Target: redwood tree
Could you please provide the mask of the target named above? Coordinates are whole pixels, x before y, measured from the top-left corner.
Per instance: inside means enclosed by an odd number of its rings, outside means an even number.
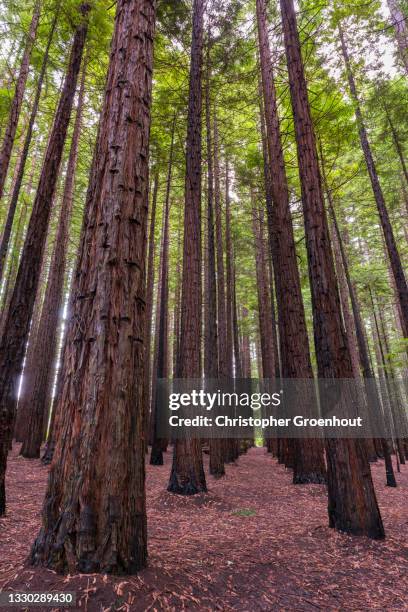
[[[286,56],[295,129],[302,197],[310,282],[312,297],[314,334],[319,378],[324,379],[353,379],[351,360],[344,328],[342,323],[339,296],[324,204],[322,185],[318,161],[316,143],[310,109],[296,17],[293,0],[280,0]],[[380,539],[385,534],[376,498],[365,447],[363,440],[327,438],[325,443],[328,468],[328,499],[329,525],[339,530]]]
[[[150,0],[118,0],[102,115],[88,190],[80,253],[73,284],[73,297],[67,334],[61,395],[57,409],[60,421],[58,439],[44,503],[42,528],[32,550],[31,563],[43,565],[58,571],[133,573],[146,565],[146,529],[144,471],[144,342],[146,231],[148,192],[148,166],[155,4]]]
[[[184,229],[180,340],[177,362],[177,378],[199,379],[201,372],[201,307],[202,302],[201,279],[201,133],[203,38],[204,0],[194,0],[193,6],[191,55],[190,68],[186,157]],[[199,439],[175,440],[172,466],[168,488],[170,492],[186,495],[207,491],[202,459],[201,444]]]
[[[266,129],[263,140],[267,143],[267,156],[265,151],[265,161],[270,167],[265,169],[266,198],[269,234],[272,252],[278,312],[280,351],[283,378],[309,379],[313,377],[308,338],[296,253],[289,199],[289,193],[282,146],[280,125],[269,43],[265,0],[256,0],[260,60]],[[296,441],[296,448],[294,470],[294,483],[325,482],[325,470],[322,444],[318,441],[311,440],[303,441]],[[309,401],[312,406],[315,400],[312,394]]]

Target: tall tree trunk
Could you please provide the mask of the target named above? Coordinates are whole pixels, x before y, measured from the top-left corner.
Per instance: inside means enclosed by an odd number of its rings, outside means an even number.
[[[368,343],[355,288],[352,282],[350,275],[348,261],[333,204],[331,192],[328,188],[323,159],[322,160],[323,179],[327,196],[330,214],[332,219],[333,227],[333,240],[335,254],[337,250],[338,264],[337,270],[341,267],[347,290],[347,295],[343,295],[343,299],[347,301],[347,305],[343,310],[343,316],[348,304],[348,296],[349,294],[352,307],[353,316],[353,320],[349,320],[345,317],[345,323],[355,329],[357,345],[357,355],[361,366],[361,370],[365,384],[365,394],[369,410],[377,419],[382,413],[381,399],[376,384],[374,374],[370,360]],[[385,461],[386,477],[387,486],[396,486],[396,484],[390,452],[389,443],[386,439],[382,438],[380,442],[383,456]],[[360,367],[355,364],[350,349],[350,354],[352,362],[353,374],[355,378],[359,378],[360,374]],[[354,342],[354,333],[353,337],[348,340],[350,348]],[[340,284],[340,296],[342,290]]]
[[[40,450],[48,419],[48,414],[51,403],[52,390],[54,379],[54,370],[57,347],[60,314],[63,306],[63,298],[70,219],[72,211],[81,124],[84,98],[86,67],[86,61],[84,61],[78,97],[78,103],[67,168],[65,183],[51,264],[48,277],[46,291],[37,333],[35,340],[34,358],[33,363],[27,364],[31,373],[31,387],[26,391],[25,400],[29,407],[27,432],[20,452],[22,456],[29,458],[36,458],[40,456]]]
[[[193,0],[193,23],[190,70],[186,158],[183,265],[181,311],[180,341],[177,374],[177,378],[200,378],[201,370],[201,330],[202,308],[201,273],[201,138],[202,84],[204,0]],[[201,443],[199,439],[175,440],[172,466],[168,488],[170,492],[186,495],[207,491],[202,459]]]
[[[261,212],[257,209],[253,192],[251,188],[252,220],[252,226],[255,245],[255,257],[258,301],[259,324],[262,362],[263,378],[268,379],[273,379],[275,375],[274,351],[273,342],[272,317],[270,299],[270,294],[268,280],[268,273],[263,242],[263,237],[261,232],[262,224],[260,218]]]
[[[219,141],[217,119],[214,111],[214,191],[215,213],[216,245],[217,261],[217,309],[218,331],[218,371],[220,378],[225,378],[229,376],[227,361],[227,338],[226,315],[225,278],[222,217],[221,202],[220,176],[219,157]]]
[[[0,279],[2,278],[4,270],[4,265],[7,251],[9,244],[14,218],[19,198],[20,191],[24,175],[25,167],[32,138],[33,129],[38,110],[42,87],[48,63],[49,53],[59,15],[60,5],[60,1],[56,7],[53,20],[50,29],[39,75],[36,87],[35,97],[33,102],[27,130],[24,142],[22,153],[18,163],[16,178],[14,183],[6,221],[0,245]]]
[[[302,197],[313,311],[314,334],[319,378],[353,378],[352,366],[345,333],[342,323],[339,297],[331,248],[313,126],[312,122],[293,0],[280,0],[291,97],[294,119]],[[364,440],[328,438],[325,443],[328,468],[329,526],[354,534],[363,534],[375,538],[384,537],[384,530],[376,498],[365,447]]]
[[[217,289],[215,243],[214,220],[214,183],[212,129],[211,121],[210,82],[211,75],[210,56],[210,30],[207,40],[207,63],[206,86],[206,120],[207,154],[208,185],[207,198],[207,261],[206,274],[207,296],[207,306],[205,326],[204,361],[204,375],[206,379],[218,379],[218,340],[217,317]],[[218,438],[209,438],[209,452],[210,456],[209,467],[210,474],[216,477],[222,477],[225,473],[223,457],[223,447],[222,440]]]
[[[265,185],[269,235],[271,247],[277,299],[280,351],[283,378],[292,378],[305,379],[313,377],[305,315],[303,304],[289,201],[289,194],[281,139],[280,126],[268,36],[265,0],[257,0],[256,4],[262,83],[266,129],[262,128],[265,133],[263,139],[267,144],[268,157],[265,153],[269,168],[265,170]],[[296,441],[296,460],[294,468],[294,483],[325,482],[325,469],[322,443],[318,440]],[[315,403],[315,397],[309,397],[310,406]]]
[[[401,9],[399,0],[386,0],[390,11],[392,23],[395,31],[395,35],[401,60],[408,76],[408,31],[406,19]]]
[[[146,532],[143,418],[145,348],[144,343],[146,231],[148,195],[148,159],[155,9],[155,3],[150,0],[118,0],[103,109],[86,202],[81,248],[73,285],[73,297],[65,351],[62,389],[57,411],[61,423],[43,509],[43,525],[32,550],[32,564],[40,564],[57,571],[119,573],[133,573],[146,565]]]
[[[168,307],[169,285],[169,223],[171,186],[173,165],[174,143],[176,120],[176,115],[174,115],[172,127],[171,141],[168,166],[164,212],[163,239],[161,258],[161,267],[160,300],[158,300],[159,313],[157,335],[158,339],[157,356],[157,368],[153,373],[157,383],[157,379],[167,379],[169,374],[168,359]],[[151,408],[154,410],[153,421],[153,427],[152,446],[150,460],[150,465],[163,465],[163,448],[165,444],[164,440],[158,437],[157,432],[157,426],[160,406],[157,400],[157,394],[155,394],[154,403]]]
[[[40,17],[41,1],[36,0],[28,34],[22,59],[19,74],[17,79],[15,91],[4,136],[2,147],[0,153],[0,199],[3,195],[4,189],[8,169],[22,105],[29,68],[32,50],[36,36]]]
[[[18,273],[5,323],[4,331],[0,345],[0,477],[0,516],[5,510],[4,476],[6,468],[7,452],[15,410],[19,376],[21,372],[25,349],[29,331],[29,326],[37,290],[50,215],[63,149],[68,128],[88,25],[87,16],[89,5],[81,4],[81,20],[76,29],[67,71],[62,92],[50,136],[27,232]]]
[[[145,345],[146,356],[145,359],[145,382],[144,386],[145,392],[145,399],[144,403],[146,407],[145,412],[145,439],[147,442],[149,435],[149,408],[151,405],[151,395],[152,383],[151,379],[152,367],[151,344],[152,330],[153,299],[155,270],[154,266],[155,252],[155,227],[156,217],[157,199],[159,184],[159,172],[157,168],[154,173],[153,184],[153,193],[151,203],[150,223],[148,243],[148,252],[147,273],[146,288]],[[146,441],[146,453],[148,450],[148,445]]]
[[[390,220],[382,189],[379,180],[374,160],[368,138],[361,110],[360,103],[356,87],[350,59],[344,35],[341,25],[339,25],[339,34],[342,50],[350,91],[354,106],[361,146],[364,156],[372,187],[374,197],[377,207],[390,261],[398,292],[398,296],[401,306],[404,337],[408,337],[408,287],[405,276]]]

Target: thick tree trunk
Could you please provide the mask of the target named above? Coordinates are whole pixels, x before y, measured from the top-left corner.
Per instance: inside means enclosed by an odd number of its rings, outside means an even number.
[[[281,139],[279,119],[269,45],[265,0],[258,0],[256,5],[264,107],[266,123],[266,138],[269,157],[269,168],[265,170],[266,199],[268,216],[268,225],[275,279],[278,313],[280,352],[283,378],[293,378],[304,379],[313,377],[310,355],[308,337],[298,269],[289,200],[289,194]],[[317,440],[301,440],[296,443],[296,460],[294,468],[294,483],[325,482],[325,469],[322,443]],[[310,397],[310,404],[315,403],[315,397]]]
[[[405,276],[390,220],[382,189],[379,180],[365,125],[361,110],[360,103],[356,87],[350,59],[343,31],[341,25],[339,25],[339,34],[342,50],[351,96],[353,100],[361,146],[364,156],[372,187],[374,198],[376,203],[387,248],[388,255],[398,291],[398,298],[400,302],[403,318],[402,322],[403,326],[404,337],[408,337],[408,287]]]
[[[54,123],[51,132],[28,228],[18,273],[5,323],[4,331],[0,345],[0,404],[1,408],[0,419],[0,490],[4,480],[7,452],[16,405],[19,376],[20,376],[29,329],[30,322],[39,280],[42,258],[45,245],[53,198],[55,191],[62,154],[68,127],[86,37],[88,21],[86,17],[89,7],[84,4],[81,6],[82,18],[76,29],[67,71]],[[4,511],[4,503],[0,502],[0,516]]]
[[[46,428],[51,401],[55,361],[57,346],[60,314],[63,306],[63,298],[70,219],[72,211],[79,143],[85,87],[86,61],[84,63],[78,97],[77,111],[74,125],[64,188],[57,230],[44,300],[33,352],[34,359],[32,363],[28,364],[31,375],[31,386],[26,389],[25,400],[28,406],[27,432],[21,450],[21,455],[27,458],[36,458],[40,456],[41,445]]]
[[[144,343],[146,232],[148,196],[148,160],[155,6],[151,0],[118,0],[102,115],[87,196],[80,254],[73,283],[73,297],[67,335],[61,396],[57,407],[58,437],[43,509],[43,525],[32,550],[31,561],[55,570],[74,572],[133,573],[146,565],[146,535],[144,449]]]
[[[204,0],[193,0],[193,24],[191,52],[186,157],[184,233],[180,339],[177,374],[177,378],[200,378],[201,370],[201,324],[202,314],[201,267],[201,161],[202,61],[204,6]],[[196,494],[207,490],[202,459],[201,443],[199,439],[176,440],[174,447],[173,461],[168,488],[170,492],[186,495]]]
[[[390,11],[392,23],[395,31],[395,35],[401,60],[408,76],[408,30],[406,20],[406,18],[403,13],[400,6],[399,0],[387,0],[388,6]]]
[[[15,214],[19,198],[20,191],[24,175],[25,167],[32,138],[33,129],[38,110],[42,87],[48,63],[49,53],[59,15],[60,1],[57,5],[51,25],[36,87],[36,91],[32,107],[28,125],[21,156],[18,163],[17,172],[13,187],[6,221],[0,245],[0,280],[3,276],[5,260],[10,238]]]
[[[325,209],[315,138],[310,109],[293,0],[280,0],[286,55],[295,128],[301,186],[313,311],[314,334],[319,378],[353,378],[352,366],[345,333],[342,323],[340,304]],[[364,440],[336,439],[326,439],[326,452],[328,468],[329,524],[339,530],[379,538],[384,537],[384,530],[376,498],[365,448]]]
[[[167,379],[169,374],[168,359],[168,308],[169,286],[169,228],[170,198],[173,164],[174,142],[176,119],[176,114],[173,119],[171,141],[168,165],[164,211],[163,240],[161,258],[161,269],[160,298],[158,302],[159,313],[157,335],[158,339],[157,354],[157,367],[153,374],[156,379],[156,388],[157,386],[157,379]],[[155,393],[154,404],[151,408],[154,410],[153,419],[153,427],[152,446],[150,460],[150,465],[163,465],[163,448],[167,445],[166,441],[158,437],[157,432],[157,424],[159,416],[159,407],[157,399],[157,393]]]
[[[5,183],[18,123],[24,95],[26,83],[29,71],[30,60],[39,22],[41,5],[41,0],[36,0],[34,7],[32,18],[22,59],[19,74],[16,83],[15,91],[5,132],[2,147],[0,153],[0,199],[3,195]]]

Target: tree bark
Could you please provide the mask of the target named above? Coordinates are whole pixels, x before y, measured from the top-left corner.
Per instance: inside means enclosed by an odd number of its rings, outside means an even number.
[[[88,189],[80,253],[73,283],[73,297],[67,335],[61,396],[57,407],[58,437],[43,509],[43,524],[31,554],[32,563],[63,572],[132,574],[146,565],[146,515],[145,511],[144,436],[145,286],[146,234],[148,199],[148,165],[155,3],[150,0],[118,0],[107,80],[100,125]]]
[[[28,34],[22,59],[19,73],[16,84],[15,92],[11,106],[7,125],[5,131],[2,147],[0,153],[0,200],[3,194],[12,150],[16,133],[28,75],[31,56],[32,51],[37,32],[40,17],[41,1],[36,0]]]
[[[291,99],[294,119],[302,197],[313,311],[314,334],[319,378],[353,378],[352,366],[345,333],[342,323],[339,297],[330,242],[317,154],[316,144],[310,109],[293,0],[280,0],[286,57],[288,69]],[[337,439],[326,439],[326,454],[328,467],[329,525],[339,530],[379,538],[384,537],[384,530],[376,498],[365,448],[363,440]]]
[[[193,0],[193,25],[191,51],[186,156],[183,263],[181,308],[180,341],[177,374],[177,378],[201,378],[201,325],[202,313],[201,268],[201,138],[202,84],[204,0]],[[199,439],[175,440],[172,467],[167,491],[184,495],[185,496],[207,491],[202,459],[201,443]]]
[[[28,412],[28,424],[26,433],[20,453],[25,458],[36,458],[40,456],[41,445],[46,428],[51,401],[54,378],[54,369],[58,338],[59,320],[64,300],[64,285],[70,220],[72,211],[75,181],[85,88],[86,60],[83,66],[78,98],[78,103],[69,156],[57,231],[47,285],[37,333],[35,339],[35,347],[33,353],[33,362],[28,364],[31,375],[31,383],[30,388],[26,390],[25,401],[29,407]]]
[[[288,187],[281,139],[280,126],[269,44],[265,0],[256,0],[259,45],[266,129],[260,126],[264,132],[263,139],[268,144],[264,156],[267,165],[265,169],[265,185],[269,236],[272,255],[277,300],[280,352],[283,378],[292,378],[305,379],[313,377],[305,315],[298,269],[290,208]],[[325,482],[325,469],[322,443],[317,440],[300,441],[296,443],[294,474],[294,483],[298,484],[312,482],[320,483]],[[308,401],[312,406],[316,399],[311,396]]]
[[[356,87],[350,59],[343,31],[341,25],[339,25],[339,35],[341,43],[342,53],[345,65],[350,91],[354,106],[360,141],[371,183],[374,197],[376,203],[387,248],[388,255],[395,280],[403,317],[402,321],[403,327],[404,337],[408,337],[408,287],[405,276],[390,220],[382,189],[379,180],[364,121],[361,110],[360,103]]]
[[[18,393],[18,386],[29,330],[29,326],[37,290],[52,204],[64,145],[68,127],[86,36],[88,23],[86,15],[89,9],[89,5],[81,4],[81,20],[76,29],[67,71],[62,92],[50,136],[27,232],[18,273],[5,323],[4,331],[0,345],[0,477],[0,491],[4,492],[4,479],[6,467],[7,453]],[[4,494],[0,492],[0,515],[5,512]]]
[[[3,276],[5,260],[10,238],[15,214],[19,198],[20,191],[24,175],[25,167],[32,138],[33,129],[38,110],[42,87],[48,63],[49,53],[59,15],[60,5],[60,1],[56,7],[53,20],[50,29],[39,75],[36,87],[36,91],[32,107],[28,125],[21,156],[18,163],[16,178],[14,183],[6,221],[0,245],[0,280]]]

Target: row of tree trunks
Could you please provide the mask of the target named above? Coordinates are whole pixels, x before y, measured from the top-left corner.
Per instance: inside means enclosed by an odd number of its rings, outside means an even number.
[[[350,59],[343,30],[341,24],[339,26],[339,34],[344,62],[345,64],[349,87],[354,106],[360,141],[371,183],[374,197],[376,203],[390,262],[398,292],[398,297],[401,308],[404,337],[408,337],[408,287],[389,216],[382,189],[379,180],[362,113]]]
[[[273,264],[278,311],[278,316],[280,351],[283,378],[307,379],[313,377],[308,338],[295,246],[289,200],[289,194],[281,139],[280,126],[269,43],[265,0],[257,0],[256,4],[262,83],[266,128],[263,138],[266,142],[268,155],[264,154],[265,161],[269,162],[265,171],[266,198],[269,234]],[[322,442],[311,440],[296,442],[294,477],[294,483],[325,482],[325,469]],[[316,398],[310,397],[310,405],[314,402]]]
[[[7,314],[0,346],[0,480],[0,515],[5,511],[5,502],[4,480],[7,458],[7,452],[11,435],[18,393],[18,387],[35,299],[39,282],[41,265],[54,195],[77,83],[88,26],[87,16],[90,5],[82,4],[80,8],[81,15],[74,37],[66,75],[53,126],[51,132],[28,228],[16,281]]]
[[[285,48],[295,129],[302,197],[310,282],[312,297],[314,335],[319,378],[350,379],[354,376],[345,331],[342,323],[340,303],[324,203],[314,130],[311,116],[296,17],[293,0],[280,0]],[[328,468],[328,499],[329,525],[339,530],[355,534],[363,534],[373,538],[384,538],[384,530],[372,480],[364,441],[358,440],[328,438],[326,442],[326,453]]]
[[[30,364],[26,361],[31,378],[30,387],[25,389],[25,401],[28,405],[27,432],[20,452],[25,458],[36,458],[40,456],[40,448],[46,432],[51,401],[54,378],[54,368],[58,341],[59,321],[64,302],[64,282],[66,274],[66,263],[70,220],[73,207],[75,180],[85,89],[86,61],[84,61],[78,97],[78,103],[67,168],[64,189],[60,211],[58,225],[44,299],[33,353],[34,359]]]
[[[36,86],[35,96],[33,101],[25,139],[21,155],[18,162],[16,175],[14,183],[6,221],[0,245],[0,280],[3,276],[5,259],[9,245],[12,228],[24,174],[27,159],[32,138],[34,124],[37,116],[43,83],[48,65],[49,53],[58,19],[60,10],[60,2],[57,3],[50,29],[39,75]]]
[[[23,55],[17,80],[13,99],[0,153],[0,199],[3,195],[4,189],[13,146],[16,133],[25,91],[26,83],[29,72],[29,68],[32,50],[35,41],[40,18],[41,4],[41,0],[36,0]]]

